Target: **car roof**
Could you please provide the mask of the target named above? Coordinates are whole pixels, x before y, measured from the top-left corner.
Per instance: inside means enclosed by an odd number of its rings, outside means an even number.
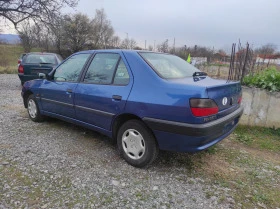
[[[122,52],[134,54],[140,52],[144,52],[159,53],[159,52],[148,51],[144,50],[136,50],[120,49],[100,49],[96,50],[87,50],[74,53],[74,54],[89,53],[94,54],[92,53],[99,52],[113,52],[118,53]]]
[[[33,54],[45,55],[43,54],[47,55],[58,55],[56,53],[44,52],[29,52],[31,53],[26,53],[26,55]]]

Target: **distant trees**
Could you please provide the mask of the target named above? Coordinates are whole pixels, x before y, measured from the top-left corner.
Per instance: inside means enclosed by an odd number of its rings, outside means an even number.
[[[78,13],[79,14],[69,15],[65,15],[61,23],[62,25],[61,29],[62,29],[60,36],[61,47],[67,50],[71,53],[77,52],[86,48],[90,45],[94,37],[93,36],[93,29],[91,20],[85,15]]]
[[[120,48],[125,49],[135,49],[137,47],[137,43],[134,39],[130,38],[132,39],[127,38],[123,40],[120,46]]]
[[[21,42],[25,52],[30,52],[32,48],[35,44],[37,31],[36,30],[36,25],[31,25],[30,22],[26,21],[22,24],[21,29],[21,31],[19,31],[19,36],[21,40]]]
[[[97,8],[94,19],[92,21],[92,27],[94,36],[93,37],[93,42],[92,44],[93,48],[106,48],[110,40],[113,36],[114,34],[114,30],[112,26],[111,27],[111,22],[107,19],[107,15],[105,13],[104,9],[98,10]]]
[[[277,46],[273,44],[269,43],[267,44],[255,49],[254,51],[256,54],[271,55],[275,53],[277,49]]]
[[[30,51],[32,47],[38,47],[45,51],[54,50],[60,54],[67,56],[75,52],[88,49],[109,48],[117,48],[121,46],[121,40],[118,36],[114,36],[114,30],[103,9],[96,11],[95,17],[91,19],[86,15],[81,13],[64,15],[53,19],[52,23],[47,24],[43,24],[39,22],[30,21],[23,21],[19,26],[18,32],[26,53]],[[137,44],[132,38],[129,42],[129,47],[133,47]]]
[[[157,49],[160,53],[161,52],[167,53],[169,51],[168,40],[167,38],[165,41],[158,45],[157,44]]]

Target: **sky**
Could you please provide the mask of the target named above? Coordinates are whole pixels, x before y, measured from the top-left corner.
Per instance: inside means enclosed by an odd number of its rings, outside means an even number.
[[[127,37],[135,39],[138,45],[144,48],[146,43],[146,49],[150,45],[154,46],[168,39],[170,46],[173,46],[175,37],[175,46],[180,47],[185,45],[190,46],[197,45],[220,49],[230,50],[232,43],[237,43],[239,39],[244,46],[248,42],[255,48],[268,43],[274,43],[280,51],[280,0],[140,0],[80,0],[76,9],[65,8],[63,12],[70,13],[80,12],[86,14],[92,19],[95,14],[95,10],[103,8],[115,31],[116,35],[123,39]]]

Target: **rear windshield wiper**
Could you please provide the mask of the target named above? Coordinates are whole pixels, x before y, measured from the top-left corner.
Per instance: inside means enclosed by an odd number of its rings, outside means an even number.
[[[207,73],[203,72],[195,72],[194,74],[193,72],[193,77],[200,76],[207,76]]]
[[[41,62],[39,63],[42,64],[55,64],[53,63]]]

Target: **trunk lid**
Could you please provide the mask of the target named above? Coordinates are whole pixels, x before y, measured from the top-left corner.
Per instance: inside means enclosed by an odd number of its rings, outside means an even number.
[[[201,92],[205,91],[205,94],[201,94],[202,97],[211,99],[217,104],[219,111],[217,114],[217,118],[219,118],[229,114],[237,109],[240,105],[241,98],[242,92],[241,85],[239,81],[229,81],[225,80],[213,79],[207,76],[202,77],[189,77],[181,79],[175,79],[171,81],[172,85],[176,84],[182,88],[186,88],[182,86],[188,85],[194,87],[191,89],[200,89]]]
[[[219,110],[219,112],[223,111],[229,108],[237,109],[233,107],[236,107],[240,105],[241,90],[241,86],[240,82],[226,82],[224,83],[219,85],[213,86],[207,86],[207,91],[209,98],[214,100],[218,106]]]
[[[37,75],[39,73],[48,73],[52,70],[55,65],[51,64],[25,64],[27,63],[23,64],[24,70],[24,74],[29,75]]]

